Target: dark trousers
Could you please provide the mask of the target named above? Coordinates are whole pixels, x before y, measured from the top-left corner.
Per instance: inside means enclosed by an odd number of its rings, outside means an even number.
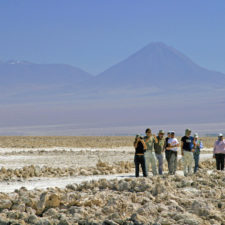
[[[174,175],[176,174],[177,164],[177,152],[173,151],[171,151],[170,154],[168,168],[169,166],[169,173],[170,175]]]
[[[217,170],[224,170],[224,162],[225,154],[215,154],[216,162]]]
[[[171,151],[169,150],[165,150],[165,157],[167,161],[168,167],[168,172],[169,170],[169,162],[171,154]]]
[[[196,173],[199,167],[199,158],[200,154],[198,153],[194,153],[194,158],[195,164],[194,169],[194,173]]]
[[[145,162],[145,158],[144,155],[135,155],[134,159],[135,167],[135,176],[138,177],[139,177],[139,166],[140,164],[143,172],[143,176],[146,177],[147,177]]]

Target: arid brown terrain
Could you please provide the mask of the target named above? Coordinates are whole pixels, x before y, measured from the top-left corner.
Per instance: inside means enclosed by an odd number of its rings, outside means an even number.
[[[95,225],[99,224],[110,225],[122,224],[129,225],[224,225],[225,217],[224,213],[225,207],[225,173],[215,171],[215,161],[212,157],[212,148],[215,138],[202,138],[205,147],[202,151],[200,158],[201,159],[199,172],[187,177],[183,176],[181,155],[179,151],[177,176],[169,176],[167,172],[167,164],[164,160],[164,176],[152,176],[151,171],[148,178],[134,178],[134,149],[132,145],[135,137],[61,137],[0,137],[0,224],[31,224],[62,225],[85,224]]]
[[[74,147],[85,148],[89,147],[96,148],[101,148],[105,147],[106,148],[126,146],[133,146],[134,136],[0,136],[0,147],[7,148],[33,148],[48,147],[46,148],[53,147]],[[213,147],[216,137],[201,137],[205,147],[209,148]],[[180,137],[177,138],[180,139]]]

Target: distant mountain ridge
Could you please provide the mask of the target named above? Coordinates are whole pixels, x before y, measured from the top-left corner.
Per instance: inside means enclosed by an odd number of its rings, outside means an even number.
[[[193,62],[186,56],[175,49],[164,44],[159,42],[155,43],[152,43],[146,46],[129,57],[121,62],[111,67],[96,77],[96,83],[103,83],[105,88],[106,84],[111,85],[123,85],[130,84],[134,87],[138,85],[143,86],[152,86],[156,85],[158,86],[179,85],[187,85],[191,82],[200,82],[203,84],[209,84],[209,82],[214,82],[215,80],[214,76],[217,76],[218,78],[225,79],[225,75],[221,73],[207,70],[199,66]]]
[[[38,64],[25,61],[11,60],[9,61],[0,63],[0,77],[1,81],[0,85],[11,85],[30,84],[34,85],[42,84],[46,85],[47,84],[51,85],[54,84],[61,84],[59,85],[66,84],[77,83],[85,80],[90,78],[91,76],[90,74],[76,67],[64,64]]]
[[[177,50],[159,42],[150,44],[96,76],[93,76],[79,68],[63,64],[38,64],[16,60],[5,62],[0,62],[0,101],[1,105],[0,112],[0,126],[10,126],[49,124],[75,124],[80,128],[111,126],[150,124],[197,123],[212,122],[212,123],[221,121],[225,113],[225,74],[208,70],[198,65]]]
[[[83,85],[79,83],[85,82],[84,86],[90,89],[95,88],[111,89],[112,88],[134,88],[139,86],[142,87],[165,87],[171,84],[175,85],[188,85],[191,83],[199,83],[209,85],[219,85],[224,82],[225,74],[208,70],[198,65],[179,51],[160,42],[155,42],[148,45],[139,50],[135,53],[96,76],[93,76],[79,68],[64,64],[37,64],[25,61],[11,60],[4,62],[0,62],[0,77],[3,84],[36,84],[55,84],[75,86],[79,89],[78,84],[80,84],[83,90]],[[215,76],[221,82],[215,83]]]
[[[50,101],[52,100],[57,101],[58,96],[64,96],[67,92],[68,86],[78,86],[82,82],[90,79],[92,75],[76,67],[64,64],[38,64],[25,61],[11,60],[6,62],[0,62],[0,102],[5,103],[15,103],[42,101]]]

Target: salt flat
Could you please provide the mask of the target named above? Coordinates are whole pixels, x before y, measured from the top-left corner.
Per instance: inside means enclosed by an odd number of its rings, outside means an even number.
[[[141,224],[149,224],[149,221],[161,221],[160,224],[168,224],[173,225],[188,224],[199,225],[204,224],[209,225],[214,224],[219,225],[224,218],[223,210],[225,205],[224,198],[225,194],[222,188],[225,178],[225,173],[220,173],[214,170],[216,161],[212,157],[212,148],[203,148],[200,158],[202,166],[198,174],[187,177],[183,177],[181,154],[178,155],[178,170],[176,176],[168,176],[166,169],[167,165],[165,161],[165,171],[163,176],[153,176],[150,172],[148,178],[134,178],[134,150],[133,146],[111,147],[57,147],[19,148],[0,148],[0,223],[39,224],[105,224],[108,220],[112,224],[125,224],[129,220],[132,225],[137,221]],[[217,215],[216,220],[206,216],[202,216],[203,211],[196,211],[196,207],[200,209],[204,208],[208,210],[204,215]],[[222,204],[222,208],[218,208],[216,204]],[[138,212],[141,216],[136,217]],[[211,219],[211,223],[206,223]]]
[[[111,164],[116,163],[119,161],[129,161],[133,164],[134,153],[134,149],[130,147],[104,148],[76,148],[55,147],[51,148],[30,148],[26,149],[20,148],[0,148],[0,165],[8,169],[16,169],[31,165],[42,167],[50,167],[57,168],[72,167],[76,168],[83,167],[95,167],[99,159],[106,163]],[[112,179],[116,178],[120,179],[134,176],[134,171],[133,173],[87,176],[49,177],[39,177],[29,178],[28,180],[20,181],[11,181],[1,182],[0,192],[11,192],[24,186],[28,189],[55,187],[63,188],[70,183],[74,183],[78,184],[84,181],[97,180],[103,178],[108,179]],[[204,153],[213,150],[205,148],[202,152],[199,160],[206,160],[212,158],[212,154]],[[178,156],[178,160],[182,158],[180,154]],[[178,174],[182,174],[182,172],[178,170]],[[165,166],[167,165],[164,160]]]

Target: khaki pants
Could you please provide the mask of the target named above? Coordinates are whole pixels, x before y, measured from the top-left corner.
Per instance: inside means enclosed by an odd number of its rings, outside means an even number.
[[[183,155],[184,169],[184,176],[185,176],[189,175],[193,173],[193,163],[194,159],[193,156],[193,152],[191,152],[183,150],[184,156]]]
[[[157,175],[156,160],[155,152],[153,152],[149,150],[148,150],[144,153],[145,159],[146,169],[147,175],[149,172],[149,167],[151,163],[152,171],[153,175]]]

